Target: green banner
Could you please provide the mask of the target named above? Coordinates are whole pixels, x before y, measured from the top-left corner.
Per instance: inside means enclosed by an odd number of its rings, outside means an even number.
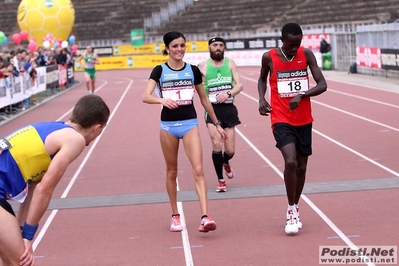
[[[134,46],[143,46],[144,44],[144,30],[142,29],[136,29],[131,31],[131,45]]]

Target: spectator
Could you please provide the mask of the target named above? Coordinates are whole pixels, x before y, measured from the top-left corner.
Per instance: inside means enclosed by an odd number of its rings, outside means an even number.
[[[56,57],[55,59],[54,55],[49,55],[49,57],[46,63],[46,66],[55,65],[57,64]]]
[[[324,37],[321,37],[320,48],[320,53],[326,53],[330,52],[331,48],[331,45],[326,41]]]
[[[51,50],[46,48],[42,51],[42,53],[44,62],[44,66],[46,65],[49,59],[51,54]]]
[[[12,60],[15,56],[15,51],[13,50],[12,49],[9,53],[9,62],[11,62],[11,58]]]
[[[3,61],[3,65],[6,66],[9,64],[10,55],[9,52],[1,53],[0,51],[0,57],[1,57]]]
[[[35,57],[32,57],[32,53],[26,53],[25,58],[23,65],[23,68],[25,72],[29,74],[30,78],[32,84],[34,84],[36,76],[37,73],[35,67],[36,69]]]
[[[33,54],[33,58],[37,66],[43,66],[45,65],[44,54],[39,51],[35,51]]]
[[[6,74],[6,67],[4,67],[3,63],[3,59],[0,55],[0,78],[5,78]]]
[[[19,76],[19,72],[16,68],[14,62],[14,58],[10,58],[10,61],[8,67],[9,71],[13,74],[13,76],[17,77]]]
[[[67,60],[67,58],[66,54],[61,52],[61,48],[60,47],[56,47],[58,48],[55,48],[55,54],[54,56],[56,60],[57,64],[62,64],[62,65],[66,64]]]
[[[74,64],[71,52],[66,48],[64,48],[61,50],[61,54],[66,56],[66,62],[68,67],[72,67]]]
[[[325,40],[324,36],[321,37],[320,46],[320,51],[322,59],[322,69],[324,70],[328,70],[332,69],[332,65],[331,52],[330,54],[331,49],[331,45]]]
[[[0,78],[6,78],[12,75],[12,68],[13,66],[9,64],[4,64],[4,61],[1,56],[0,59]]]
[[[25,56],[24,57],[21,65],[23,66],[22,68],[24,72],[29,72],[31,71],[32,63],[32,57],[31,53],[25,53]]]
[[[16,70],[13,64],[9,63],[7,67],[8,72],[10,72],[13,76],[18,77],[19,75],[18,71]]]
[[[13,52],[14,56],[13,59],[14,66],[19,73],[21,69],[20,70],[20,65],[21,55],[22,57],[21,53],[21,49],[20,51],[19,48],[15,54]]]

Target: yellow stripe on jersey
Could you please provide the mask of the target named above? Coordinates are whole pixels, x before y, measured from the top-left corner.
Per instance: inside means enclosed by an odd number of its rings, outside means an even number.
[[[33,126],[28,126],[21,129],[10,135],[6,138],[10,143],[12,147],[9,151],[16,162],[26,182],[30,181],[35,182],[39,182],[47,170],[51,161],[51,157],[46,153],[44,144],[40,136],[36,130]]]

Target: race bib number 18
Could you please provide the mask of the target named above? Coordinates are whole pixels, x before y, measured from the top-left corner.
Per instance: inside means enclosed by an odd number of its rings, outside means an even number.
[[[309,87],[308,83],[307,72],[305,71],[296,71],[294,72],[288,71],[286,72],[279,72],[278,75],[277,84],[278,92],[280,95],[280,97],[294,97],[300,92],[304,92],[308,91]]]

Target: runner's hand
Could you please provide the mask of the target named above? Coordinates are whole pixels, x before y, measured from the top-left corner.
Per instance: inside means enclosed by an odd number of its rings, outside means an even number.
[[[216,95],[216,101],[218,104],[221,103],[225,102],[229,97],[228,94],[224,93],[219,93],[221,94]]]
[[[220,135],[221,135],[222,141],[223,142],[227,140],[227,135],[223,128],[219,125],[217,125],[216,128]]]
[[[268,116],[268,115],[272,110],[271,106],[270,105],[266,100],[263,99],[259,101],[259,111],[260,115],[264,116]]]
[[[173,100],[168,98],[169,99],[163,99],[162,101],[162,105],[170,109],[174,109],[178,108],[178,104]]]
[[[23,239],[24,243],[24,252],[20,258],[20,265],[23,266],[34,266],[34,257],[32,245],[32,241],[25,239]]]
[[[302,97],[302,95],[299,95],[299,94],[295,96],[289,103],[289,107],[291,111],[295,109],[299,106],[299,102],[301,101]]]

